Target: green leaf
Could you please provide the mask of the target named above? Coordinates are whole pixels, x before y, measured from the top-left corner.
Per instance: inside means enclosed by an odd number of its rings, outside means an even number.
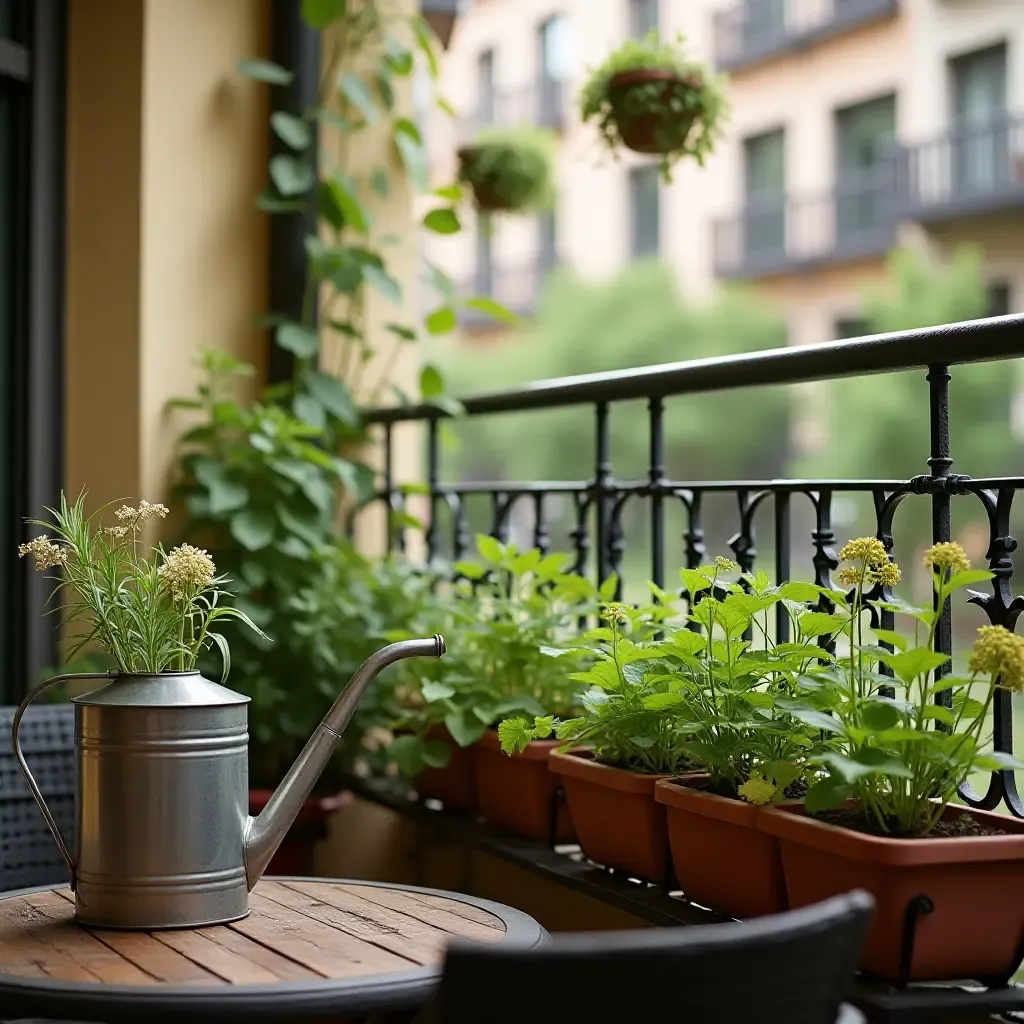
[[[967,695],[966,693],[961,691],[954,697],[953,704],[953,709],[955,713],[961,720],[968,721],[976,719],[982,715],[984,711],[984,704],[980,701]]]
[[[800,581],[790,581],[781,585],[778,592],[782,598],[800,603],[816,602],[819,596],[818,589],[815,585]]]
[[[427,61],[429,75],[432,80],[436,80],[439,73],[439,65],[433,42],[433,35],[428,23],[424,17],[420,15],[412,19],[412,26],[418,47]]]
[[[486,574],[486,570],[481,566],[474,562],[462,561],[454,563],[453,568],[455,572],[471,580],[477,580],[483,578]]]
[[[421,684],[421,690],[424,700],[429,703],[450,698],[455,695],[455,688],[448,684],[441,682],[424,679]]]
[[[400,772],[408,777],[415,777],[423,770],[424,762],[425,745],[422,739],[415,735],[402,735],[395,738],[387,748],[387,753],[392,762],[397,766]]]
[[[334,22],[344,18],[346,14],[347,0],[302,0],[301,7],[301,17],[310,27],[321,32]]]
[[[284,503],[278,501],[275,505],[275,511],[280,523],[285,529],[305,543],[314,548],[320,545],[325,539],[324,532],[317,522],[300,518],[292,513]]]
[[[456,184],[455,185],[443,186],[437,188],[433,190],[432,194],[438,197],[454,203],[460,202],[464,197],[464,190],[460,185]]]
[[[375,193],[382,199],[387,198],[389,191],[389,180],[387,170],[383,167],[375,167],[371,173],[371,185]]]
[[[278,154],[272,158],[269,165],[270,177],[278,191],[283,197],[296,196],[309,191],[317,180],[313,169],[307,162],[296,157],[285,154]]]
[[[476,718],[467,716],[460,711],[451,713],[445,716],[444,723],[450,734],[460,747],[467,747],[482,737],[487,730],[487,725]]]
[[[256,509],[244,509],[233,516],[230,523],[230,533],[247,551],[256,551],[264,548],[273,540],[275,524],[274,520],[267,512]]]
[[[402,305],[402,291],[399,282],[380,267],[372,263],[364,263],[362,267],[363,277],[367,284],[376,289],[385,299],[396,305]]]
[[[892,703],[882,698],[863,701],[861,707],[861,717],[865,726],[874,731],[881,731],[892,728],[900,724],[901,718],[899,713]]]
[[[429,314],[425,319],[425,327],[430,335],[438,335],[447,333],[455,329],[457,322],[456,312],[449,306],[441,306]]]
[[[394,110],[396,99],[389,72],[386,68],[382,68],[374,77],[375,82],[379,96],[386,109],[389,111]]]
[[[613,600],[618,589],[619,581],[618,574],[613,572],[601,583],[598,589],[598,595],[601,601],[606,602]]]
[[[389,35],[385,40],[384,59],[387,66],[392,73],[402,77],[408,76],[413,70],[413,53],[405,47],[393,36]]]
[[[807,812],[811,813],[842,808],[845,803],[853,794],[853,789],[839,778],[831,776],[825,779],[815,783],[810,787],[805,797],[804,804]]]
[[[789,711],[793,717],[804,723],[822,731],[832,733],[841,733],[842,729],[836,719],[826,713],[808,708],[794,708]]]
[[[274,214],[301,212],[306,208],[306,201],[300,198],[290,199],[282,199],[269,189],[259,195],[256,200],[256,207],[262,211]]]
[[[430,210],[423,219],[423,227],[435,233],[446,235],[458,233],[461,228],[459,219],[455,210],[447,207]]]
[[[279,326],[275,332],[276,343],[282,348],[293,353],[298,358],[307,359],[313,357],[317,352],[319,345],[317,333],[307,326],[295,323],[286,323]]]
[[[844,614],[831,614],[820,612],[809,612],[798,618],[798,627],[801,635],[810,638],[838,632],[848,621],[848,617]]]
[[[429,188],[429,179],[426,153],[417,131],[414,136],[406,131],[398,129],[396,121],[396,129],[393,136],[394,142],[409,178],[418,189],[425,190]]]
[[[948,708],[942,705],[932,704],[928,704],[922,710],[922,714],[925,719],[937,720],[943,724],[952,727],[955,722],[955,717],[953,712]]]
[[[292,402],[292,410],[294,415],[304,423],[318,431],[322,431],[327,425],[326,411],[321,403],[308,393],[302,393],[295,396]]]
[[[293,79],[293,73],[273,62],[262,59],[251,58],[237,62],[236,69],[238,73],[249,79],[276,85],[289,85]]]
[[[428,400],[442,393],[444,389],[444,382],[441,372],[435,365],[427,363],[422,366],[419,380],[420,392],[423,399]]]
[[[878,640],[882,643],[886,643],[892,646],[898,651],[905,651],[909,645],[908,639],[901,634],[895,631],[881,628],[874,628],[873,631]]]
[[[392,322],[385,324],[385,329],[404,341],[414,342],[418,339],[415,330],[403,325]]]
[[[378,114],[366,85],[360,77],[350,72],[342,73],[338,83],[342,93],[348,101],[360,111],[368,124],[375,124],[378,119]]]
[[[344,175],[335,174],[321,183],[320,202],[321,213],[337,231],[346,226],[360,234],[367,234],[371,226],[371,219],[369,213],[358,198],[354,186]]]
[[[359,413],[353,397],[347,385],[337,377],[314,370],[305,376],[305,385],[309,392],[327,411],[346,424],[355,425],[359,420]]]
[[[1024,769],[1024,763],[1009,753],[998,751],[992,751],[974,758],[974,768],[991,771],[1008,770],[1019,770]]]
[[[514,325],[521,322],[521,318],[502,304],[487,296],[474,296],[464,300],[463,305],[466,309],[470,309],[492,318],[497,321]]]
[[[662,692],[648,695],[641,700],[644,708],[650,710],[659,710],[682,703],[683,699],[681,694],[673,692]]]
[[[949,660],[948,656],[931,650],[925,647],[919,647],[901,652],[886,653],[880,656],[904,682],[911,682],[918,677],[946,664]]]
[[[947,592],[952,589],[958,588],[993,579],[995,574],[986,570],[968,570],[952,575],[946,583],[946,588]]]
[[[445,767],[450,763],[451,751],[449,744],[439,739],[429,739],[424,743],[423,757],[424,763],[429,767],[441,769]]]
[[[312,133],[309,123],[301,118],[283,111],[275,111],[270,118],[271,127],[280,139],[293,149],[302,151],[308,147],[312,139]]]
[[[498,737],[503,751],[510,755],[521,753],[533,737],[533,731],[526,719],[520,717],[513,719],[506,719],[498,725]]]
[[[494,565],[500,564],[504,555],[504,548],[498,540],[486,534],[476,534],[476,541],[477,551],[484,560]]]
[[[692,602],[701,591],[710,588],[711,584],[710,580],[702,573],[697,570],[685,568],[680,568],[680,578]]]

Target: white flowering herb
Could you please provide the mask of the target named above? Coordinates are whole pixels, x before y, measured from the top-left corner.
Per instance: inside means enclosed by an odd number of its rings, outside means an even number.
[[[103,525],[108,506],[90,515],[84,511],[84,495],[71,505],[62,493],[60,509],[47,509],[53,521],[32,520],[51,532],[19,546],[19,556],[32,556],[37,570],[60,569],[54,594],[67,621],[79,626],[71,656],[84,648],[99,648],[110,653],[122,673],[152,673],[195,670],[201,654],[215,644],[222,655],[224,679],[230,670],[230,651],[226,638],[214,627],[219,621],[238,620],[263,637],[262,633],[242,611],[225,603],[227,577],[218,575],[212,556],[206,551],[185,543],[166,552],[162,546],[147,544],[142,533],[150,520],[167,518],[168,510],[164,505],[142,501],[135,507],[122,504],[113,511],[114,524]]]

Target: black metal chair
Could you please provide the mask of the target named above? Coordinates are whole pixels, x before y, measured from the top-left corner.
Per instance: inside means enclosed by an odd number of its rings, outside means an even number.
[[[0,892],[68,881],[68,872],[55,843],[27,786],[13,753],[10,734],[15,708],[0,707]],[[35,777],[66,840],[73,850],[75,765],[74,748],[74,708],[69,703],[31,707],[22,719],[21,744]],[[74,1023],[29,1020],[9,1021],[0,1020],[0,1024],[70,1024]]]
[[[460,943],[449,947],[437,1002],[438,1024],[551,1024],[573,1020],[594,1024],[622,1024],[627,1021],[674,1020],[686,1024],[749,1024],[760,1021],[782,1024],[833,1024],[864,1020],[857,1010],[842,1004],[851,989],[874,900],[865,892],[855,891],[808,908],[747,922],[665,929],[555,936],[549,946],[531,949]]]
[[[13,753],[10,737],[14,708],[2,707],[0,711],[0,892],[68,881],[68,873],[54,841],[26,784]],[[22,720],[21,744],[33,773],[68,844],[73,849],[75,764],[74,749],[74,710],[71,704],[52,704],[29,708]]]

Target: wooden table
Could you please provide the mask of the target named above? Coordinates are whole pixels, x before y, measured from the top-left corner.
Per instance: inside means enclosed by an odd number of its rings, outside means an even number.
[[[460,894],[383,883],[299,878],[268,878],[258,883],[250,897],[250,916],[232,924],[192,930],[133,932],[82,928],[73,921],[73,896],[67,888],[47,887],[0,894],[0,1018],[38,1017],[107,1022],[207,1021],[290,1020],[317,1018],[357,1018],[413,1012],[427,1001],[439,980],[445,945],[454,938],[533,945],[544,944],[548,935],[536,921],[515,909]]]

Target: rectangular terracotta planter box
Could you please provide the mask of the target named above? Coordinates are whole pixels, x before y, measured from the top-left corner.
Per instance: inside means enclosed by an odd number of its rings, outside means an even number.
[[[856,888],[867,890],[876,900],[876,910],[864,948],[861,967],[889,980],[938,981],[1002,976],[1013,967],[1024,933],[1024,820],[958,806],[946,809],[947,821],[968,812],[975,820],[1008,831],[1011,835],[910,839],[896,839],[866,834],[807,818],[800,807],[766,808],[759,817],[759,829],[779,839],[791,906],[799,908]],[[933,910],[919,917],[908,975],[900,979],[902,939],[907,906],[918,897],[926,897]]]
[[[775,836],[757,830],[759,808],[744,801],[722,797],[683,785],[681,779],[660,781],[656,788],[656,799],[666,806],[669,837],[675,874],[684,893],[692,901],[740,918],[763,916],[784,911],[788,906],[785,880],[779,844]]]
[[[579,843],[584,853],[597,863],[658,884],[666,883],[669,864],[668,840],[665,809],[655,801],[655,784],[666,775],[649,775],[620,769],[599,763],[588,751],[556,752],[550,754],[550,768],[560,775]]]
[[[476,790],[472,757],[470,749],[460,747],[443,727],[430,730],[429,738],[442,740],[448,745],[450,752],[450,762],[443,768],[428,767],[418,774],[413,781],[417,793],[423,798],[438,799],[446,808],[470,812],[476,810]]]
[[[492,825],[526,837],[546,842],[549,836],[552,799],[560,784],[560,778],[548,768],[549,754],[561,744],[558,740],[532,740],[522,753],[510,756],[502,752],[496,731],[488,731],[471,749],[476,785],[477,811]],[[575,841],[575,833],[567,804],[559,799],[557,812],[556,843],[570,843]]]

